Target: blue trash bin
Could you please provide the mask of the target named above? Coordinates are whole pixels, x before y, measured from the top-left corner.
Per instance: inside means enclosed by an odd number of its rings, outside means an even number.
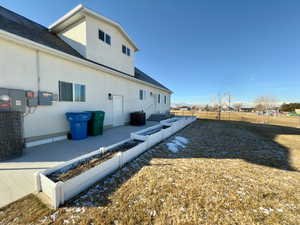
[[[87,112],[69,112],[67,113],[66,114],[67,120],[68,120],[70,124],[71,136],[73,140],[81,140],[87,138],[87,124],[89,119],[90,121],[91,117],[91,113]]]

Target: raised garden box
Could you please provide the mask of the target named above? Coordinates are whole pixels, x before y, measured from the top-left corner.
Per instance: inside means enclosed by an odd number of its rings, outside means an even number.
[[[126,163],[130,161],[145,151],[148,145],[143,141],[129,139],[107,147],[105,147],[93,152],[79,157],[55,167],[36,174],[36,183],[37,191],[45,193],[50,198],[52,206],[55,208],[62,204],[86,189],[98,181],[120,168]]]
[[[116,170],[120,168],[125,164],[138,156],[154,145],[157,144],[192,122],[197,118],[194,117],[181,117],[178,119],[165,122],[131,134],[131,138],[107,147],[100,148],[99,150],[81,156],[57,166],[44,171],[36,173],[36,191],[45,193],[49,198],[53,207],[57,208],[66,201],[70,199],[86,189],[101,179],[112,173]]]

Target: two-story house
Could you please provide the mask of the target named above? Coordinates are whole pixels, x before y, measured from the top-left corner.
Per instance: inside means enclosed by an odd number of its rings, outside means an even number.
[[[153,113],[164,113],[170,111],[170,90],[135,67],[135,54],[139,49],[122,27],[117,23],[83,6],[79,5],[57,21],[47,28],[0,6],[0,88],[24,90],[30,90],[29,94],[39,95],[39,93],[51,95],[51,103],[44,104],[44,100],[37,103],[33,101],[27,104],[24,116],[24,136],[28,142],[41,139],[65,135],[68,130],[68,123],[65,118],[65,113],[72,111],[101,110],[106,112],[104,127],[120,126],[128,122],[130,112],[144,110],[148,118]]]

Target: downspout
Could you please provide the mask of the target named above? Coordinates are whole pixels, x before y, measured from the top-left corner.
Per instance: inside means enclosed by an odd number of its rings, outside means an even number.
[[[38,50],[36,50],[36,64],[37,80],[37,89],[39,93],[40,90],[40,51]]]

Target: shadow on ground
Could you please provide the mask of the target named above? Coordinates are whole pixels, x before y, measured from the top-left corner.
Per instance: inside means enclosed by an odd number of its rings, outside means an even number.
[[[166,163],[161,163],[151,164],[152,158],[168,159],[191,158],[235,159],[241,159],[253,164],[289,171],[299,171],[290,164],[290,151],[299,150],[296,154],[300,154],[300,146],[295,146],[291,149],[274,141],[278,135],[299,135],[300,141],[300,129],[280,126],[254,124],[245,122],[223,121],[209,120],[205,119],[196,121],[176,135],[182,136],[188,138],[190,142],[184,151],[173,153],[168,150],[165,144],[156,146],[122,168],[79,195],[67,202],[64,207],[79,207],[83,206],[88,207],[106,206],[111,203],[110,196],[132,177],[136,174],[143,168],[150,166],[160,167],[171,165]],[[170,142],[175,137],[170,137],[165,143]]]

